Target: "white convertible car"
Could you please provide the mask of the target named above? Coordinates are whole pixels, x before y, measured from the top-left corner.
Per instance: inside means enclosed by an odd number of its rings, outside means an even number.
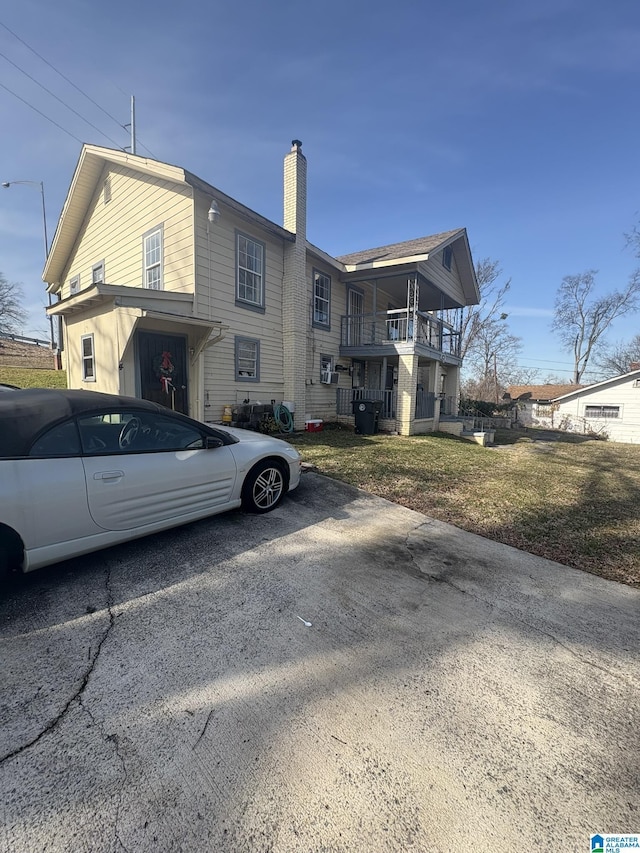
[[[147,401],[87,391],[30,389],[9,391],[0,395],[0,578],[16,571],[26,572],[66,559],[239,507],[258,514],[274,509],[288,491],[297,488],[300,478],[300,456],[287,442],[250,431],[206,425]]]

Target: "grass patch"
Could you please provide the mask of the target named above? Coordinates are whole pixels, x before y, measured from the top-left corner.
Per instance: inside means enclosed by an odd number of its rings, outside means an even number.
[[[0,367],[0,383],[15,385],[21,388],[42,388],[67,389],[67,378],[66,371],[62,370],[7,367]]]
[[[608,443],[577,436],[551,436],[533,431],[505,431],[496,433],[496,448],[486,448],[442,434],[407,437],[381,435],[359,436],[348,430],[326,430],[320,433],[298,433],[287,439],[298,448],[304,461],[313,464],[320,472],[456,526],[527,551],[617,581],[640,587],[640,446]]]

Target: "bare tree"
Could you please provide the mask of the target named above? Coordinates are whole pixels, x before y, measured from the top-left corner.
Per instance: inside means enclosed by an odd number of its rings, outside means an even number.
[[[10,283],[2,273],[0,273],[0,334],[17,334],[21,329],[26,319],[26,313],[22,306],[24,297],[21,285],[14,283]]]
[[[461,325],[461,351],[464,367],[463,387],[469,391],[468,396],[497,403],[506,385],[511,382],[511,377],[518,371],[517,356],[521,348],[520,338],[510,334],[506,322],[505,301],[511,285],[510,279],[500,282],[502,271],[499,261],[485,257],[476,263],[476,273],[480,294],[480,304],[463,309]]]
[[[627,342],[619,341],[613,344],[603,344],[601,351],[594,360],[596,368],[603,378],[609,378],[626,373],[630,370],[630,366],[632,362],[640,362],[640,334],[636,334],[631,340]]]
[[[463,360],[469,351],[473,349],[479,339],[483,325],[500,317],[504,314],[503,310],[504,302],[511,285],[511,278],[499,285],[498,280],[502,273],[499,261],[487,257],[476,262],[476,274],[480,295],[480,301],[478,305],[468,307],[464,309],[461,324],[461,355]]]
[[[510,377],[517,369],[517,357],[521,349],[521,339],[509,333],[508,328],[505,323],[506,316],[500,316],[486,319],[478,325],[472,346],[467,350],[468,365],[472,369],[473,380],[485,389],[481,398],[499,402],[505,386],[510,382]]]
[[[566,276],[559,287],[555,304],[555,315],[552,328],[558,332],[565,347],[572,352],[574,360],[573,381],[578,384],[584,374],[590,359],[605,333],[615,319],[625,313],[637,311],[640,303],[640,271],[634,272],[625,290],[615,291],[601,297],[595,297],[595,279],[596,271],[590,270],[578,275]]]

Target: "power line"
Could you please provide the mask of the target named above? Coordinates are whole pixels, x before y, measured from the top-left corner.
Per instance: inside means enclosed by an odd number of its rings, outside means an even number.
[[[43,62],[59,75],[106,115],[118,125],[118,127],[123,128],[122,124],[106,110],[71,80],[47,60],[19,36],[10,29],[7,25],[0,21],[0,25],[19,41]]]
[[[37,113],[77,141],[82,145],[84,142],[68,130],[46,115],[8,87],[0,82],[0,86],[15,97],[21,101]]]
[[[46,92],[95,130],[111,142],[118,148],[122,149],[122,146],[81,115],[81,114],[42,84],[36,79],[1,52],[0,57],[4,58],[9,63]]]
[[[126,129],[126,126],[113,116],[78,86],[69,78],[13,31],[4,23],[0,20],[0,25],[50,68],[54,71],[108,117],[117,124],[120,129]],[[155,159],[157,159],[147,146],[138,138],[136,142],[141,146]],[[100,131],[98,131],[117,146],[119,149],[123,149],[105,134]],[[90,124],[86,119],[82,119]]]

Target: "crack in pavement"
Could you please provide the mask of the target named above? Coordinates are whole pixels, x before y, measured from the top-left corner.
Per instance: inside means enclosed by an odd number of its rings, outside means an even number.
[[[61,710],[36,736],[26,743],[0,757],[0,764],[13,758],[35,745],[46,735],[55,729],[67,714],[76,700],[80,700],[94,669],[101,652],[102,647],[108,636],[114,624],[114,616],[112,608],[111,569],[107,566],[105,582],[107,593],[106,607],[110,621],[97,645],[95,653],[82,677],[78,688],[65,704]]]
[[[120,749],[120,745],[118,737],[116,733],[109,734],[105,730],[104,723],[98,721],[90,709],[85,703],[81,694],[78,698],[82,708],[89,717],[94,725],[101,733],[104,741],[113,744],[115,754],[121,766],[123,779],[120,788],[116,810],[114,824],[114,839],[126,853],[131,853],[120,837],[119,828],[120,814],[124,799],[124,789],[128,781],[128,774],[124,757]]]
[[[204,735],[214,713],[214,709],[211,709],[207,717],[206,721],[202,730],[198,738],[194,744],[191,750],[195,750],[195,749]]]
[[[533,632],[546,637],[566,651],[582,664],[589,666],[637,689],[637,681],[631,677],[613,671],[609,668],[583,656],[552,633],[528,621],[513,611],[498,605],[495,601],[487,599],[456,584],[449,578],[441,574],[435,575],[422,570],[413,552],[408,538],[424,527],[428,527],[431,522],[423,522],[408,532],[405,538],[405,547],[417,569],[424,578],[435,582],[444,584],[493,610],[502,615],[507,614],[514,620],[528,628]]]

